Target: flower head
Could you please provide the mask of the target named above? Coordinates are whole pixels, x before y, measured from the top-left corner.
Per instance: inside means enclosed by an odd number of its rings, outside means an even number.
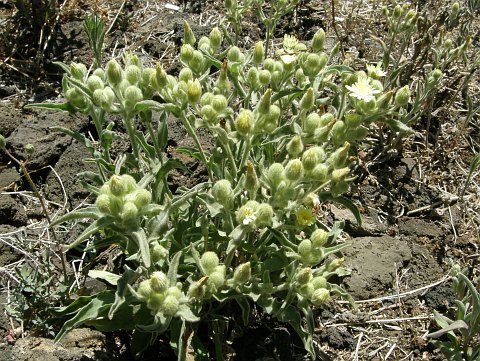
[[[387,73],[381,69],[381,66],[379,62],[376,66],[372,65],[368,65],[366,66],[368,75],[372,78],[374,79],[378,79],[387,75]]]
[[[380,90],[373,88],[370,83],[369,78],[361,78],[351,86],[347,85],[346,87],[350,92],[350,96],[351,96],[359,100],[362,100],[366,102],[370,101],[375,99],[375,94],[380,93]]]
[[[297,209],[296,213],[297,223],[301,226],[308,226],[312,225],[315,221],[315,216],[311,208],[307,208],[307,207],[302,206]]]

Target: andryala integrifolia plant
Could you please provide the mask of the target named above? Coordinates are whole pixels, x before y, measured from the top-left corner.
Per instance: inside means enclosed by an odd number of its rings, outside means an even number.
[[[109,245],[117,245],[126,257],[120,273],[91,270],[89,276],[105,280],[113,287],[96,295],[83,296],[56,313],[69,317],[56,339],[83,323],[103,330],[134,329],[132,351],[140,353],[157,334],[167,331],[180,359],[185,359],[189,343],[196,344],[198,354],[206,352],[205,340],[195,333],[200,322],[214,323],[212,339],[217,343],[216,358],[221,357],[220,347],[229,323],[216,315],[217,306],[227,302],[236,302],[242,310],[243,321],[247,324],[252,301],[283,322],[289,322],[302,338],[309,353],[314,355],[312,340],[314,321],[311,307],[323,305],[336,295],[351,300],[340,286],[330,281],[332,276],[346,275],[340,251],[349,245],[337,241],[342,225],[339,221],[329,230],[318,221],[325,201],[337,201],[350,208],[360,221],[359,212],[350,201],[342,196],[348,189],[355,163],[355,147],[368,133],[372,122],[384,122],[395,130],[404,131],[406,127],[396,118],[408,102],[410,95],[407,88],[385,92],[380,79],[384,74],[379,66],[362,71],[331,63],[331,56],[324,48],[325,33],[320,29],[309,43],[302,43],[292,36],[285,36],[282,48],[269,57],[262,42],[257,42],[251,51],[243,51],[234,45],[221,51],[222,33],[216,30],[198,40],[185,23],[185,39],[179,55],[183,67],[178,76],[168,75],[159,63],[154,68],[146,67],[135,55],[125,54],[122,64],[115,60],[89,72],[83,64],[61,65],[66,72],[63,84],[68,103],[57,107],[91,115],[101,141],[96,147],[88,143],[99,170],[99,175],[89,174],[89,179],[98,183],[89,187],[96,195],[96,204],[56,219],[55,224],[88,217],[94,221],[68,248],[80,246],[88,239],[83,251],[95,251]],[[181,187],[172,195],[166,186],[165,174],[180,162],[165,159],[162,153],[166,143],[166,119],[168,115],[179,119],[196,144],[196,149],[181,149],[199,160],[207,169],[209,180],[189,189]],[[131,152],[112,161],[110,154],[111,139],[116,135],[112,124],[105,126],[104,113],[120,114],[131,143]],[[207,152],[198,137],[197,128],[207,129],[214,139],[214,146]],[[146,135],[137,128],[139,120],[146,126]],[[161,102],[151,99],[155,95]]]

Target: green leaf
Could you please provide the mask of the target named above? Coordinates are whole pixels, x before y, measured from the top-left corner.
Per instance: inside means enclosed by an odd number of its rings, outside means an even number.
[[[172,286],[176,284],[177,280],[177,274],[179,263],[180,263],[180,259],[183,253],[182,251],[178,251],[173,257],[170,262],[167,277],[169,281]]]
[[[329,192],[321,192],[319,195],[319,199],[322,201],[332,201],[340,204],[344,206],[351,211],[355,218],[359,227],[363,226],[362,225],[362,218],[359,210],[357,206],[349,199],[345,197],[341,196],[335,197]]]
[[[55,338],[55,342],[57,343],[69,332],[73,329],[81,325],[90,320],[94,320],[100,317],[105,317],[108,309],[113,301],[113,293],[109,292],[106,292],[99,294],[88,303],[80,309],[74,317],[69,320],[65,322],[63,326]]]
[[[53,226],[70,221],[87,218],[92,219],[97,219],[101,218],[103,214],[100,212],[98,210],[95,206],[90,206],[92,207],[88,207],[70,212],[53,220],[50,226]]]
[[[146,268],[150,268],[151,264],[151,259],[149,241],[148,243],[147,237],[144,230],[140,228],[140,230],[132,233],[132,235],[140,251],[143,263]]]
[[[242,319],[245,327],[246,326],[247,326],[249,322],[250,312],[250,305],[247,298],[242,296],[240,297],[236,297],[235,299],[242,311]]]
[[[167,103],[160,103],[156,101],[152,100],[142,100],[144,101],[137,102],[135,106],[135,111],[139,112],[143,112],[151,110],[158,111],[169,111],[175,114],[179,110],[177,106],[173,104]]]
[[[88,272],[88,276],[95,279],[100,279],[105,281],[114,286],[116,286],[118,281],[120,278],[120,276],[116,274],[110,272],[99,270],[91,270]]]
[[[182,319],[187,322],[198,322],[200,319],[200,317],[196,316],[192,311],[188,305],[184,304],[180,305],[176,315]]]
[[[93,150],[95,148],[94,147],[91,141],[84,135],[77,131],[73,130],[63,127],[58,126],[54,126],[49,128],[50,130],[63,133],[73,138],[85,146],[89,149]]]
[[[66,103],[41,103],[29,104],[24,107],[27,108],[36,108],[47,109],[58,110],[67,111],[72,114],[76,113],[77,109],[68,102],[64,102]]]
[[[118,310],[125,304],[126,300],[126,296],[128,289],[128,284],[135,282],[138,278],[143,272],[143,269],[140,267],[135,270],[130,269],[126,264],[124,267],[125,271],[117,281],[117,290],[115,293],[115,299],[108,312],[108,317],[111,321]]]
[[[72,249],[76,247],[85,240],[91,236],[98,232],[102,229],[110,225],[114,222],[114,218],[110,216],[103,216],[103,217],[94,221],[90,226],[85,229],[82,233],[74,242],[67,246],[67,250]]]
[[[397,132],[411,134],[413,133],[413,129],[401,121],[394,119],[390,118],[387,118],[380,121],[382,122],[389,126],[392,130]]]

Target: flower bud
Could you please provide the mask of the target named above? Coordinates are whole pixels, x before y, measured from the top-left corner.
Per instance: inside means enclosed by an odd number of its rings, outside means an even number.
[[[321,276],[317,276],[316,278],[315,276],[311,282],[312,286],[313,284],[314,289],[326,288],[327,286],[327,281],[325,277]]]
[[[240,49],[236,46],[231,46],[227,53],[227,58],[230,63],[240,62],[242,58],[242,55]]]
[[[303,152],[304,146],[302,140],[302,139],[299,135],[295,135],[289,142],[286,147],[288,153],[292,158],[296,158],[299,154]]]
[[[253,162],[252,163],[249,159],[247,162],[247,168],[244,186],[246,190],[253,194],[255,194],[255,193],[259,186],[258,182],[258,178],[255,169]]]
[[[138,209],[133,202],[126,202],[123,206],[122,212],[120,216],[123,221],[128,223],[134,221],[135,221],[138,216]]]
[[[136,292],[140,296],[142,301],[144,301],[148,299],[151,295],[153,292],[152,287],[151,289],[151,284],[150,280],[143,280],[139,285]]]
[[[300,159],[291,159],[287,164],[285,168],[285,172],[286,178],[292,181],[296,181],[300,179],[303,175],[304,169],[303,170],[303,165]]]
[[[237,131],[240,135],[244,136],[248,136],[252,131],[254,126],[254,121],[255,123],[253,112],[250,112],[252,111],[246,109],[242,109],[236,118],[234,123]]]
[[[258,41],[255,45],[253,53],[253,63],[258,66],[259,65],[263,62],[264,56],[264,50],[263,43],[262,41]]]
[[[117,175],[113,175],[108,182],[109,186],[110,193],[116,196],[122,196],[126,194],[128,189],[127,184],[122,176]]]
[[[206,275],[210,275],[211,273],[215,271],[215,269],[219,264],[219,259],[216,253],[215,253],[211,251],[206,251],[201,257],[200,262],[206,274]]]
[[[310,239],[312,243],[313,248],[317,249],[323,247],[327,241],[328,239],[329,233],[321,229],[317,229],[311,234]]]
[[[346,132],[346,126],[344,122],[340,120],[338,120],[333,125],[331,131],[330,130],[332,140],[335,145],[338,145],[344,143],[347,135]]]
[[[155,244],[151,250],[151,256],[154,263],[156,263],[164,259],[168,256],[168,252],[164,247],[157,243],[158,244]]]
[[[123,71],[120,65],[115,59],[112,59],[107,63],[106,70],[107,79],[110,85],[114,86],[119,84],[123,78]]]
[[[222,44],[223,36],[222,32],[220,31],[218,27],[214,27],[209,34],[210,44],[213,49],[214,50],[218,49],[221,45]]]
[[[125,71],[125,78],[131,83],[129,84],[135,85],[140,82],[142,75],[141,69],[138,66],[134,65],[128,65]]]
[[[323,182],[327,181],[329,174],[329,168],[327,165],[323,164],[319,164],[314,167],[314,168],[309,174],[310,177],[318,181],[319,182]]]
[[[88,103],[87,99],[82,92],[81,92],[75,88],[71,88],[66,91],[65,96],[68,101],[75,107],[79,109],[83,109],[87,107]]]
[[[211,105],[207,104],[201,108],[201,114],[203,119],[210,123],[213,123],[216,119],[218,113],[217,113]]]
[[[208,276],[204,276],[206,277],[202,278],[198,281],[193,283],[189,286],[188,293],[189,297],[199,299],[201,299],[205,297],[205,287],[204,285],[208,279]]]
[[[29,156],[30,156],[34,153],[35,149],[34,145],[30,143],[29,143],[25,145],[24,149],[28,157]]]
[[[106,79],[106,75],[105,72],[102,68],[98,68],[93,71],[93,75],[98,76],[104,83]]]
[[[176,297],[172,296],[166,296],[161,306],[161,312],[167,317],[174,317],[177,312],[179,308],[179,301]]]
[[[332,182],[340,182],[345,180],[346,178],[350,173],[350,169],[349,167],[346,167],[342,168],[333,170],[331,174],[331,178]]]
[[[178,76],[178,80],[181,81],[188,83],[188,81],[193,80],[193,73],[191,69],[187,67],[185,67],[181,69]]]
[[[87,69],[85,65],[81,63],[78,63],[72,62],[70,66],[70,72],[73,77],[74,78],[80,81],[83,81],[85,76],[87,72]]]
[[[220,113],[226,110],[227,106],[228,106],[228,102],[225,96],[221,95],[217,94],[219,95],[214,95],[211,104],[213,108],[216,112]]]
[[[319,163],[323,161],[325,157],[325,154],[324,149],[318,146],[315,146],[308,149],[303,153],[302,158],[302,162],[303,166],[306,171],[312,171]]]
[[[155,72],[156,90],[162,90],[168,84],[167,75],[160,63],[157,63],[156,66]]]
[[[389,108],[390,102],[393,97],[394,92],[391,90],[381,95],[377,100],[377,105],[378,109],[382,110],[386,110]]]
[[[249,281],[251,277],[251,267],[250,262],[246,262],[237,266],[234,272],[233,279],[235,284],[238,285],[242,285]]]
[[[257,89],[259,86],[259,80],[258,73],[258,69],[254,67],[252,67],[248,70],[246,78],[249,85],[252,89]]]
[[[195,44],[196,40],[195,36],[189,24],[185,19],[184,21],[184,31],[183,44],[188,44],[192,46]]]
[[[134,85],[130,85],[125,89],[124,96],[125,99],[124,102],[125,109],[128,111],[132,111],[137,103],[143,100],[143,95],[141,91],[138,87]]]
[[[218,271],[216,270],[209,275],[208,282],[209,285],[213,286],[213,290],[212,291],[213,293],[217,291],[222,288],[225,283],[225,272]]]
[[[316,113],[310,113],[305,119],[303,123],[303,130],[307,133],[312,135],[315,131],[320,125],[320,116]]]
[[[313,293],[311,297],[311,302],[316,306],[321,306],[325,304],[329,299],[330,298],[330,294],[328,290],[324,288],[317,288]]]
[[[138,208],[142,208],[150,204],[152,197],[151,193],[147,190],[145,189],[138,189],[138,190],[132,193],[134,205],[135,204]]]
[[[296,275],[295,278],[295,280],[298,284],[303,285],[309,283],[312,277],[311,268],[307,267],[306,268],[300,269]]]
[[[105,214],[109,214],[111,213],[110,204],[110,197],[106,194],[100,194],[97,198],[95,203],[98,210],[103,213]]]
[[[315,76],[324,68],[328,61],[328,56],[324,53],[317,54],[315,53],[311,53],[306,57],[305,62],[302,67],[303,70],[306,76],[313,77]]]
[[[433,85],[437,83],[443,75],[442,71],[439,69],[434,69],[429,75],[427,81],[427,82],[429,85]]]
[[[151,294],[147,300],[147,307],[154,312],[157,313],[161,308],[165,299],[165,294],[163,293],[155,293],[155,292]]]
[[[300,101],[300,108],[305,111],[308,111],[312,109],[315,103],[313,88],[308,88],[307,92],[305,93]]]
[[[189,64],[190,68],[196,73],[201,73],[204,69],[204,60],[205,62],[204,56],[201,51],[195,50],[194,50],[192,58]]]
[[[345,142],[343,146],[332,153],[328,159],[329,163],[333,165],[334,168],[341,168],[345,166],[345,163],[347,159],[349,150],[351,145],[347,142]]]
[[[208,37],[204,36],[202,36],[199,41],[197,45],[197,48],[202,51],[206,53],[212,53],[212,49],[210,45],[210,40]]]
[[[99,77],[95,75],[90,75],[87,81],[87,86],[89,89],[89,90],[93,92],[98,89],[102,89],[104,88],[104,84],[103,80]]]
[[[303,239],[298,246],[298,253],[302,258],[303,259],[307,259],[310,257],[312,250],[312,245],[310,240],[308,239]]]
[[[194,48],[189,44],[183,44],[180,50],[180,57],[182,61],[188,64],[193,58]]]
[[[334,271],[343,265],[345,261],[345,258],[343,257],[339,258],[336,258],[328,262],[327,263],[325,267],[328,272],[332,272]]]
[[[255,223],[258,227],[265,226],[270,226],[272,223],[273,216],[274,214],[273,209],[269,204],[265,203],[260,203],[256,212],[256,218]]]
[[[319,53],[319,52],[323,51],[324,47],[325,37],[325,32],[321,27],[314,35],[312,39],[312,44],[311,42],[312,49],[315,53]]]
[[[271,89],[267,89],[263,96],[261,98],[257,106],[257,109],[259,113],[265,115],[269,113],[271,104]]]
[[[258,79],[261,85],[264,86],[270,83],[271,79],[271,72],[265,69],[263,69],[258,72]]]
[[[278,163],[273,163],[269,168],[267,172],[267,178],[271,185],[275,188],[285,179],[285,170],[282,164]]]
[[[212,194],[216,202],[222,205],[228,210],[232,208],[234,199],[234,193],[231,184],[228,180],[223,179],[216,182],[212,189]]]
[[[409,101],[411,93],[410,90],[409,85],[405,85],[405,86],[399,89],[396,93],[394,99],[395,105],[398,107],[402,107],[407,105]]]
[[[202,87],[198,79],[193,80],[195,81],[190,80],[188,81],[187,86],[187,96],[189,104],[193,105],[198,103],[200,101],[202,94]]]
[[[159,271],[155,272],[154,271],[151,277],[150,276],[150,281],[151,289],[155,292],[160,293],[166,291],[169,285],[169,282],[167,277],[163,272]]]
[[[273,72],[275,67],[275,60],[271,58],[266,58],[264,62],[264,69],[268,70],[269,72]]]

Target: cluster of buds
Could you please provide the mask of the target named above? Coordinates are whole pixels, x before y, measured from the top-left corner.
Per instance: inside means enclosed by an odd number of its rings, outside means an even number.
[[[139,187],[132,176],[126,175],[119,176],[114,174],[101,188],[96,201],[96,205],[99,211],[107,215],[113,216],[117,225],[125,229],[131,229],[137,227],[142,216],[146,214],[151,214],[157,211],[155,208],[150,206],[152,196],[148,190]]]
[[[190,285],[188,292],[189,298],[200,299],[209,299],[224,287],[226,282],[226,269],[225,265],[220,264],[219,259],[216,253],[207,250],[201,257],[200,262],[200,266],[203,277]]]
[[[136,295],[139,300],[146,302],[147,306],[151,311],[152,315],[162,314],[166,317],[175,317],[181,305],[186,303],[189,301],[182,291],[182,285],[179,281],[176,286],[171,286],[167,277],[163,272],[157,271],[159,272],[154,272],[150,278],[141,282],[136,291]]]
[[[408,3],[403,5],[396,5],[392,13],[391,14],[387,7],[383,7],[382,11],[385,17],[386,16],[388,24],[391,29],[396,29],[397,32],[408,31],[410,32],[415,30],[417,23],[418,15],[416,11],[412,9],[409,9]]]
[[[255,229],[262,227],[270,226],[273,221],[274,213],[273,209],[271,205],[267,203],[260,203],[253,200],[249,200],[242,206],[236,211],[236,220],[238,224]]]
[[[311,268],[306,267],[299,270],[296,274],[294,280],[295,280],[295,284],[298,289],[299,294],[306,298],[316,306],[321,306],[325,304],[330,298],[330,293],[328,289],[328,283],[326,278],[322,276],[317,276],[313,277]]]
[[[321,229],[316,229],[309,238],[304,239],[299,243],[297,252],[302,262],[307,265],[313,265],[318,263],[323,260],[324,254],[324,247],[327,242],[329,237],[329,233]]]

